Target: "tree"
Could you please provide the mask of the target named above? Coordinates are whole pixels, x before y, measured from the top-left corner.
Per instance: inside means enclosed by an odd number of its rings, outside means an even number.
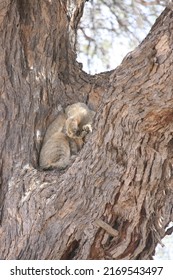
[[[166,8],[156,22],[145,40],[131,53],[126,56],[120,66],[113,71],[91,76],[83,72],[80,65],[76,61],[76,55],[74,50],[76,30],[83,11],[85,1],[24,0],[1,1],[0,71],[1,95],[1,136],[0,143],[1,159],[0,163],[1,177],[1,218],[0,259],[152,259],[157,243],[167,234],[172,232],[172,228],[166,229],[173,216],[172,212],[173,190],[172,183],[173,143],[172,74],[173,70],[172,35],[173,20],[171,6]],[[78,101],[85,102],[97,112],[93,132],[72,165],[63,172],[53,171],[39,171],[38,158],[42,140],[47,126],[56,116],[60,106],[64,107]]]

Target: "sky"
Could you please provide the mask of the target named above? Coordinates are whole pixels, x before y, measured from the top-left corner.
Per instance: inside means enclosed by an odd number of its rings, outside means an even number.
[[[98,8],[97,3],[99,3],[99,0],[94,1],[90,1],[86,3],[83,16],[81,21],[81,25],[83,28],[87,36],[91,38],[95,38],[99,47],[95,52],[95,46],[91,39],[90,43],[89,56],[86,56],[88,42],[79,27],[78,34],[78,46],[79,51],[78,53],[77,60],[83,64],[83,70],[90,74],[94,74],[114,69],[119,65],[127,53],[131,52],[139,43],[141,41],[145,38],[156,19],[155,10],[157,10],[158,16],[164,8],[160,6],[156,6],[152,11],[149,10],[149,6],[144,7],[138,4],[135,7],[136,14],[128,18],[127,23],[131,22],[134,26],[128,27],[133,34],[140,40],[131,39],[134,37],[121,31],[114,15],[110,11],[108,7],[101,5],[99,5],[103,8]],[[147,17],[151,24],[145,22],[142,15],[139,13],[142,9],[143,14]],[[111,33],[106,30],[106,28],[115,29],[119,36],[114,32]],[[102,48],[104,52],[109,54],[109,56],[104,56],[101,52],[100,48]],[[124,0],[124,2],[130,3],[135,1]],[[95,31],[91,31],[93,26],[95,26]],[[114,0],[110,0],[106,2],[111,2]],[[103,29],[99,29],[101,25]],[[94,23],[92,25],[92,18]],[[133,28],[133,27],[135,27],[135,33]],[[90,62],[90,67],[88,62],[88,61]]]

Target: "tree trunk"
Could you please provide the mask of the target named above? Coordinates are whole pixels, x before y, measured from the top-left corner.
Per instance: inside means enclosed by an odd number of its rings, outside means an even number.
[[[0,167],[1,184],[0,195],[1,216],[0,239],[0,259],[150,259],[154,254],[156,246],[166,234],[173,231],[165,229],[173,218],[173,55],[172,49],[173,41],[173,21],[172,12],[168,7],[158,19],[145,40],[132,53],[128,54],[119,67],[112,71],[93,76],[88,75],[81,70],[81,65],[76,62],[75,45],[75,37],[78,23],[84,8],[84,0],[57,1],[53,0],[8,0],[0,1],[1,11],[0,77],[1,93],[0,105],[1,127],[0,150],[1,154]],[[43,137],[47,126],[56,116],[60,108],[79,101],[87,103],[90,108],[96,110],[93,133],[89,136],[84,146],[71,166],[64,171],[39,171],[38,158]]]

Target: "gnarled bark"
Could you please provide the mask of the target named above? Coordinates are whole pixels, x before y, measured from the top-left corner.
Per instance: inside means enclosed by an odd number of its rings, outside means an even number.
[[[113,71],[93,76],[84,73],[77,62],[74,49],[76,28],[84,6],[84,1],[25,0],[5,1],[1,20],[0,69],[1,99],[0,103],[1,121],[1,137],[0,141],[1,161],[1,196],[0,259],[150,259],[154,253],[156,245],[166,234],[166,227],[173,218],[173,184],[172,180],[173,148],[173,55],[172,50],[173,38],[172,34],[173,26],[172,11],[167,8],[158,19],[146,39],[131,53],[125,58],[120,66]],[[91,108],[97,111],[93,132],[72,165],[63,172],[53,171],[40,171],[38,167],[38,158],[42,140],[47,126],[56,116],[59,108],[78,101],[86,102]]]

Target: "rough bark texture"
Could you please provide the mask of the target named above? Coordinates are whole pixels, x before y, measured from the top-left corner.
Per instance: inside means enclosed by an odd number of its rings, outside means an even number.
[[[75,36],[77,25],[81,16],[85,1],[26,0],[0,1],[1,12],[0,57],[0,128],[0,151],[1,155],[0,164],[1,185],[0,194],[1,217],[0,236],[0,259],[152,259],[157,243],[172,229],[166,230],[169,222],[173,220],[173,52],[173,12],[168,7],[158,19],[146,39],[131,53],[125,58],[120,66],[113,71],[93,76],[88,75],[82,71],[80,66],[76,61],[75,48]],[[78,101],[86,102],[91,108],[97,111],[93,132],[72,165],[63,172],[53,171],[41,172],[38,167],[38,156],[46,127],[56,116],[59,108]]]

